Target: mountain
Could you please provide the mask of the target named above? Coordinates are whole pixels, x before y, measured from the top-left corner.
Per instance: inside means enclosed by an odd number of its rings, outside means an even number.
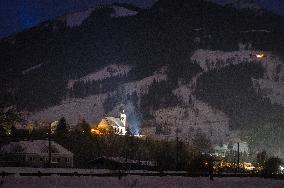
[[[225,5],[233,7],[239,9],[245,9],[256,10],[254,11],[260,10],[262,9],[260,5],[256,2],[258,1],[252,0],[208,0],[210,1],[221,5]]]
[[[265,11],[260,13],[246,9],[239,9],[229,6],[222,6],[208,1],[182,0],[158,0],[151,9],[143,10],[124,5],[112,5],[70,14],[41,24],[31,29],[1,41],[0,48],[1,66],[6,68],[0,70],[1,80],[1,102],[7,106],[15,105],[28,122],[51,122],[63,116],[74,126],[82,117],[95,125],[105,114],[116,116],[121,109],[125,109],[130,127],[134,131],[140,131],[156,138],[166,138],[173,139],[177,135],[189,143],[196,133],[201,131],[215,144],[234,142],[240,139],[249,143],[253,152],[266,150],[274,154],[283,154],[279,148],[283,148],[284,97],[283,93],[284,71],[284,37],[284,18]]]
[[[284,5],[283,1],[279,0],[274,0],[270,1],[264,0],[207,0],[218,4],[219,4],[223,6],[230,6],[239,9],[247,9],[261,13],[263,11],[270,11],[274,13],[275,14],[284,15],[284,13],[283,9]]]

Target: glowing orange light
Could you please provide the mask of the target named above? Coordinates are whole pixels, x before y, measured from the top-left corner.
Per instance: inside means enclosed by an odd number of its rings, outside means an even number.
[[[260,59],[264,57],[264,54],[262,53],[260,54],[256,54],[256,56],[259,60]]]
[[[91,133],[95,135],[103,135],[103,133],[98,129],[93,128],[92,130],[91,128]]]
[[[244,162],[243,164],[243,168],[248,171],[251,171],[255,169],[255,167],[250,163],[248,163]]]
[[[94,133],[96,132],[96,129],[91,129],[91,132]]]

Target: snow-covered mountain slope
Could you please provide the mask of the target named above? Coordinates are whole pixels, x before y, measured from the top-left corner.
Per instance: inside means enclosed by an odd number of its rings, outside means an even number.
[[[227,66],[234,64],[247,63],[260,63],[264,70],[264,79],[253,79],[254,89],[265,98],[269,98],[273,104],[278,104],[284,106],[284,92],[283,94],[284,88],[284,62],[280,60],[277,56],[274,55],[269,52],[264,52],[256,51],[244,50],[229,52],[218,51],[202,50],[198,50],[192,55],[191,60],[197,62],[201,66],[204,71],[208,71],[221,68]],[[256,57],[261,54],[265,56],[262,58]]]
[[[274,56],[268,52],[263,52],[244,50],[230,52],[203,50],[200,49],[194,52],[191,57],[191,61],[195,62],[200,65],[203,71],[195,76],[186,84],[180,83],[170,92],[182,103],[173,106],[154,110],[150,108],[149,113],[153,118],[148,125],[160,128],[157,132],[158,135],[162,135],[173,140],[178,129],[180,137],[189,143],[196,131],[201,129],[213,143],[227,142],[231,139],[239,136],[235,131],[230,130],[230,118],[223,112],[214,108],[208,104],[197,99],[195,95],[196,85],[198,80],[204,73],[234,64],[235,65],[243,63],[261,63],[265,71],[265,79],[253,80],[255,90],[261,93],[264,97],[268,97],[272,103],[283,105],[283,92],[284,88],[280,81],[283,77],[283,63],[278,57]],[[141,99],[149,94],[149,89],[153,84],[168,80],[168,67],[164,66],[157,70],[150,76],[138,80],[120,84],[117,88],[111,92],[93,95],[83,98],[69,98],[62,101],[60,105],[53,106],[42,111],[31,114],[29,121],[41,120],[50,121],[65,117],[71,125],[75,125],[81,117],[96,125],[106,113],[112,116],[117,116],[122,105],[126,109],[127,113],[135,113],[135,115],[141,116]],[[89,81],[107,80],[119,76],[123,76],[127,78],[127,74],[133,70],[133,66],[125,65],[112,64],[77,80],[70,80],[67,87],[72,91],[74,83],[81,81],[85,83]],[[260,53],[264,53],[266,57],[259,59],[255,56]],[[136,96],[135,101],[128,96]],[[138,125],[141,126],[140,120]]]
[[[84,118],[88,121],[98,123],[105,113],[115,116],[119,113],[119,108],[123,101],[126,103],[122,105],[124,105],[130,112],[133,104],[131,100],[125,100],[115,104],[112,104],[111,108],[111,112],[105,111],[103,104],[104,105],[109,100],[113,98],[125,98],[134,94],[139,97],[137,103],[140,104],[140,100],[141,96],[147,94],[149,88],[154,82],[158,83],[161,81],[167,80],[167,76],[164,72],[166,68],[161,68],[163,69],[156,71],[153,75],[144,78],[140,80],[126,83],[118,86],[118,89],[113,92],[109,92],[101,94],[96,95],[92,95],[83,99],[68,98],[68,99],[62,101],[61,104],[45,109],[39,112],[33,113],[28,117],[28,121],[38,121],[42,120],[49,121],[53,121],[61,117],[65,117],[70,124],[74,125],[78,122],[79,118]],[[123,65],[109,65],[100,70],[78,80],[85,82],[87,81],[106,80],[120,75],[124,76],[131,70],[131,66]],[[68,82],[68,88],[72,90],[73,84],[77,81],[72,80]]]
[[[209,1],[223,5],[229,5],[236,8],[241,9],[248,9],[257,10],[261,10],[261,6],[254,0],[207,0]]]
[[[66,25],[67,27],[71,28],[80,26],[93,12],[95,10],[99,10],[99,9],[107,7],[107,8],[111,8],[113,11],[110,16],[113,18],[125,17],[134,16],[138,14],[138,12],[133,10],[131,10],[125,7],[117,5],[111,5],[113,6],[109,6],[94,8],[90,8],[86,10],[78,12],[67,14],[58,18],[57,20],[63,21]]]
[[[130,95],[134,93],[136,93],[140,96],[144,94],[147,94],[148,92],[149,87],[154,83],[152,82],[158,82],[165,81],[167,80],[167,76],[166,74],[159,71],[157,71],[152,75],[148,77],[146,77],[138,81],[126,83],[121,86],[125,92],[126,95]]]
[[[62,21],[66,23],[66,26],[71,27],[69,28],[76,27],[77,27],[81,25],[83,21],[87,19],[91,14],[94,10],[94,8],[91,8],[84,11],[78,12],[77,12],[69,14],[67,14],[64,16],[58,18],[58,20]]]
[[[126,76],[128,72],[132,69],[132,66],[128,65],[111,64],[98,71],[95,72],[87,75],[77,80],[69,80],[68,83],[68,89],[72,89],[75,83],[79,81],[87,82],[88,81],[93,81],[104,80],[111,77],[120,76]]]
[[[268,97],[273,104],[278,104],[284,106],[284,81],[280,82],[275,82],[270,80],[264,79],[253,79],[253,83],[256,90],[257,91],[264,97]]]
[[[62,101],[60,105],[57,105],[32,114],[28,118],[29,122],[40,121],[51,122],[64,116],[70,124],[75,125],[81,117],[96,125],[106,113],[112,116],[116,116],[119,112],[121,105],[123,105],[127,113],[139,113],[140,110],[141,98],[148,95],[149,89],[152,85],[168,79],[167,73],[167,67],[162,67],[149,76],[137,81],[128,82],[119,86],[118,89],[111,93],[107,93],[89,96],[83,99],[74,99],[70,98]],[[185,84],[172,91],[186,106],[177,106],[159,109],[149,112],[155,117],[154,121],[156,125],[161,125],[166,122],[167,127],[170,131],[166,135],[170,138],[174,138],[176,133],[176,128],[180,128],[180,138],[190,141],[189,136],[194,134],[198,129],[202,129],[215,142],[225,141],[227,136],[229,135],[229,126],[228,119],[225,114],[217,110],[215,110],[203,102],[196,100],[192,94],[190,96],[190,91],[194,91],[194,84],[191,84],[189,90],[183,89],[187,87]],[[121,74],[125,74],[132,69],[128,66],[111,65],[78,80],[84,81],[89,80],[108,79]],[[123,98],[117,103],[111,104],[110,111],[105,111],[105,106],[109,100],[112,100],[116,98]],[[126,97],[130,95],[134,95],[138,97],[136,102]],[[107,70],[113,69],[112,74]],[[189,95],[190,99],[183,98]],[[192,82],[196,81],[195,77]],[[70,90],[71,88],[70,82],[69,83]]]
[[[191,58],[192,61],[197,62],[201,66],[204,71],[209,71],[215,69],[219,69],[225,66],[228,66],[233,64],[248,63],[260,63],[265,70],[265,77],[270,80],[278,82],[284,81],[284,63],[280,59],[269,52],[255,51],[248,50],[244,50],[228,52],[221,51],[203,50],[201,49],[194,52]],[[257,56],[264,54],[263,58],[258,58]]]
[[[168,138],[174,139],[178,130],[179,137],[184,140],[190,142],[197,130],[202,130],[206,135],[213,143],[217,143],[224,142],[228,141],[230,133],[229,128],[229,120],[227,116],[223,113],[217,110],[212,109],[209,105],[195,99],[193,106],[180,107],[180,106],[161,109],[154,111],[153,115],[155,118],[155,123],[163,128],[162,134],[166,134]]]
[[[130,10],[124,7],[119,6],[115,5],[116,6],[112,6],[112,7],[114,11],[111,15],[111,17],[117,18],[122,17],[134,16],[138,14],[138,12],[136,11]]]
[[[58,20],[35,28],[15,36],[13,42],[5,41],[0,44],[1,67],[10,67],[1,70],[0,101],[9,100],[9,105],[17,105],[19,110],[31,112],[27,120],[52,122],[64,116],[69,124],[76,125],[80,117],[96,125],[104,115],[117,116],[123,106],[131,123],[144,128],[150,127],[156,135],[174,138],[177,130],[183,139],[189,141],[200,128],[215,145],[235,136],[248,142],[250,138],[261,138],[258,143],[269,143],[268,149],[282,142],[273,140],[263,140],[264,136],[273,133],[272,129],[256,132],[264,127],[273,128],[282,124],[283,119],[270,126],[272,116],[279,119],[284,108],[278,104],[282,104],[282,84],[284,77],[283,62],[280,58],[283,51],[283,28],[279,27],[284,23],[284,18],[269,13],[257,14],[247,9],[239,10],[203,1],[169,0],[159,0],[151,9],[140,11],[127,6],[113,5],[97,10],[78,13],[63,19],[64,24]],[[237,135],[238,131],[246,135]],[[40,67],[33,66],[41,64],[45,65]],[[281,134],[279,140],[284,138]]]
[[[32,113],[27,117],[29,122],[37,121],[52,122],[55,120],[57,120],[61,117],[65,117],[71,125],[75,125],[82,118],[89,122],[94,122],[98,123],[98,121],[102,118],[104,114],[103,107],[103,103],[106,98],[107,98],[107,94],[103,94],[99,95],[96,95],[92,96],[82,99],[67,99],[63,101],[59,105],[51,107],[35,113]]]

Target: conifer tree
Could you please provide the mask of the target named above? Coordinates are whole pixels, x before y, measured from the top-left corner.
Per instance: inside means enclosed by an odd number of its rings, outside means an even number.
[[[79,122],[77,126],[80,132],[85,133],[90,133],[91,131],[91,129],[89,123],[86,122],[84,118],[81,122]]]
[[[65,136],[68,132],[66,119],[63,117],[59,120],[59,122],[55,131],[56,136],[60,137]]]

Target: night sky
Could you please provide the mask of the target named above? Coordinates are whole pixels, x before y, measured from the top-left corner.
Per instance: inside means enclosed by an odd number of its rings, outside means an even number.
[[[155,0],[95,0],[0,0],[0,37],[6,36],[10,34],[18,32],[26,28],[34,26],[43,21],[72,12],[81,10],[93,7],[99,4],[108,4],[116,2],[127,3],[135,4],[140,7],[150,7]]]
[[[152,5],[155,0],[0,0],[0,37],[7,36],[11,34],[15,33],[27,28],[34,26],[43,21],[72,12],[96,6],[98,4],[107,4],[116,2],[129,3],[134,4],[141,7],[148,7]],[[279,14],[284,14],[284,0],[257,0],[262,6],[275,12]]]

